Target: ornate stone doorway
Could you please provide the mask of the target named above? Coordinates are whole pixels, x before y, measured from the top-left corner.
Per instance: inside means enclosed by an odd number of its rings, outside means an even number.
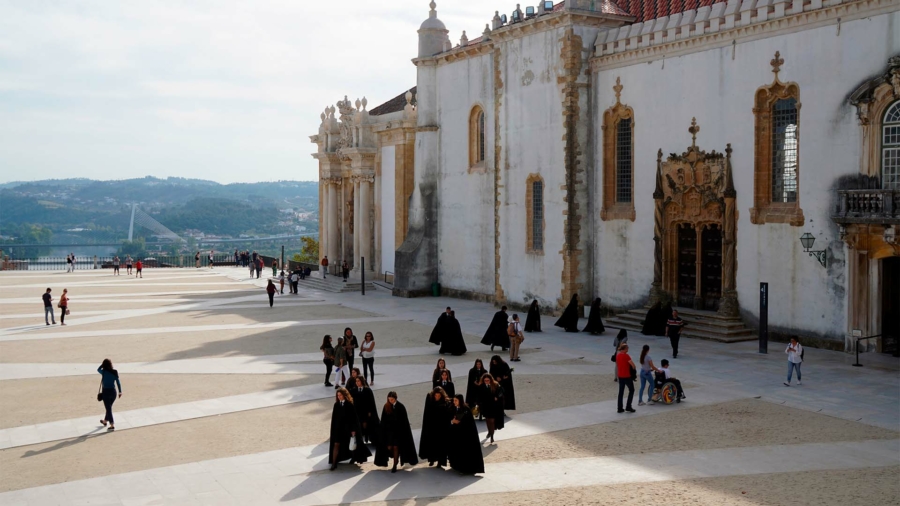
[[[677,305],[697,309],[716,311],[725,316],[739,316],[735,287],[735,238],[736,226],[735,193],[731,171],[731,148],[729,144],[724,154],[713,151],[708,153],[696,147],[696,136],[700,129],[694,118],[689,131],[692,135],[692,145],[680,155],[672,153],[664,162],[661,149],[658,153],[656,189],[653,196],[656,201],[654,230],[655,250],[654,280],[650,295],[651,303],[661,300],[674,300]]]

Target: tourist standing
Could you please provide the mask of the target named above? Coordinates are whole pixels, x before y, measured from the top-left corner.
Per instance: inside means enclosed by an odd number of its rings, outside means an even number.
[[[481,380],[481,385],[479,389],[479,400],[478,404],[481,415],[484,417],[488,431],[487,439],[489,439],[490,444],[494,444],[494,431],[503,429],[505,424],[504,399],[504,393],[503,389],[494,379],[490,373],[486,373]]]
[[[239,265],[240,257],[238,250],[236,249],[233,256],[234,260],[235,266],[238,266]]]
[[[274,297],[277,290],[274,284],[271,279],[267,281],[266,291],[269,299],[270,309],[274,304]]]
[[[72,272],[72,266],[73,268],[72,262],[72,258],[71,254],[67,254],[66,258],[67,266],[67,273]]]
[[[336,470],[338,462],[350,459],[350,464],[366,462],[371,453],[363,441],[358,418],[353,403],[353,398],[345,388],[339,388],[335,395],[336,400],[333,407],[330,434],[330,443],[329,462],[331,471]]]
[[[342,263],[341,268],[342,272],[343,282],[347,282],[347,281],[349,277],[350,269],[348,264],[346,260],[343,260]]]
[[[797,385],[802,385],[801,378],[801,365],[803,358],[803,348],[800,344],[796,336],[791,336],[790,342],[786,348],[785,352],[788,356],[788,364],[787,381],[783,384],[790,387],[793,371],[796,370],[797,378]]]
[[[280,294],[284,295],[283,294],[283,290],[285,283],[285,272],[282,270],[279,275],[278,278],[279,283],[280,287]]]
[[[114,275],[120,275],[119,268],[120,270],[120,259],[118,256],[114,256],[113,261],[113,271]]]
[[[673,358],[677,358],[679,347],[678,349],[682,329],[684,325],[684,321],[680,318],[677,310],[671,310],[671,317],[667,320],[666,331],[666,336],[668,336],[672,347],[673,354]]]
[[[393,459],[392,473],[396,473],[398,465],[416,465],[418,461],[415,444],[410,426],[407,410],[403,404],[398,401],[397,392],[391,391],[388,396],[381,415],[381,430],[374,462],[376,466],[387,467],[389,457]]]
[[[76,257],[73,252],[71,254],[72,272],[75,272],[76,268]]]
[[[200,268],[201,266],[200,255],[200,251],[197,251],[195,255],[195,264],[196,268]]]
[[[209,268],[213,268],[214,266],[214,251],[210,249],[208,256],[208,264]]]
[[[631,358],[628,354],[628,344],[621,344],[616,359],[618,374],[619,389],[618,392],[618,413],[628,412],[632,413],[635,412],[632,405],[634,390],[634,381],[636,373],[636,368]],[[623,401],[624,391],[627,387],[628,392],[627,402],[623,410]]]
[[[489,369],[490,374],[495,381],[498,382],[503,389],[504,397],[504,410],[516,410],[515,391],[512,376],[512,369],[498,354],[491,358]]]
[[[113,404],[117,398],[121,398],[122,394],[122,388],[118,372],[114,369],[110,359],[104,359],[97,371],[101,374],[100,399],[104,403],[105,411],[105,417],[99,421],[104,426],[108,426],[107,431],[115,431],[112,409]],[[118,387],[118,396],[115,388]]]
[[[438,345],[441,345],[443,337],[446,331],[448,319],[452,308],[448,307],[444,311],[439,317],[433,329],[428,342]]]
[[[555,326],[563,328],[567,332],[578,332],[578,322],[579,318],[578,313],[578,307],[579,301],[577,292],[571,296],[570,303],[569,303],[560,317],[555,324]]]
[[[330,335],[325,335],[320,349],[323,353],[323,362],[326,367],[326,372],[324,385],[327,387],[333,386],[329,379],[332,373],[332,370],[335,363],[335,350],[331,343],[332,339]]]
[[[520,345],[524,341],[524,337],[518,315],[514,314],[512,317],[512,321],[509,325],[507,331],[509,336],[510,342],[509,356],[511,362],[516,362],[520,361],[519,353]]]
[[[487,372],[484,368],[483,363],[481,359],[476,359],[473,366],[470,370],[468,376],[465,399],[468,406],[475,407],[478,403],[478,389],[482,377]]]
[[[449,319],[446,322],[442,336],[441,347],[438,353],[445,354],[451,354],[457,356],[467,353],[467,349],[460,325],[459,321],[455,318],[455,311],[450,311]]]
[[[440,467],[445,467],[447,463],[447,448],[449,427],[452,417],[448,395],[441,387],[436,387],[426,396],[418,455],[424,461],[428,461],[430,467],[436,463]]]
[[[347,356],[343,338],[338,338],[337,343],[334,349],[334,367],[335,379],[334,384],[335,388],[341,387],[346,385],[346,378],[350,378],[350,368],[348,367]]]
[[[323,279],[327,279],[327,272],[329,263],[327,255],[321,260],[320,264],[322,268],[323,275]]]
[[[593,335],[599,335],[606,331],[601,318],[601,298],[597,297],[593,302],[591,306],[587,324],[583,330],[583,332],[588,332]]]
[[[54,310],[52,302],[51,288],[48,287],[45,292],[42,296],[44,307],[45,321],[47,326],[51,326],[51,319],[54,326],[56,324]]]
[[[135,278],[139,278],[138,277],[142,278],[142,270],[143,264],[142,260],[138,259],[135,264]]]
[[[481,344],[490,345],[492,352],[496,346],[500,346],[503,351],[507,351],[510,345],[509,338],[507,331],[508,319],[507,310],[507,306],[503,305],[499,311],[495,313],[489,326],[481,341]]]
[[[374,395],[366,380],[362,375],[355,378],[354,388],[350,390],[361,426],[364,442],[368,443],[377,441],[378,434],[380,427]]]
[[[374,370],[375,348],[375,343],[373,333],[367,330],[364,337],[364,340],[360,348],[361,349],[360,354],[363,364],[363,375],[365,379],[369,375],[370,377],[369,384],[374,385]]]
[[[65,320],[65,316],[69,313],[68,307],[68,303],[69,299],[67,293],[67,289],[64,289],[60,297],[59,302],[59,306],[61,315],[61,319],[60,323],[62,327],[66,325]]]
[[[484,461],[478,433],[474,418],[469,407],[464,400],[462,395],[456,395],[452,401],[450,429],[448,431],[448,459],[451,468],[462,474],[469,474],[484,473]]]
[[[264,265],[264,261],[261,255],[257,258],[256,269],[256,279],[260,279],[262,270]]]
[[[640,377],[640,388],[638,398],[639,401],[638,406],[646,405],[643,401],[643,394],[646,386],[648,386],[647,402],[651,402],[655,387],[655,381],[653,373],[660,371],[655,366],[649,353],[650,345],[643,345],[639,361],[641,366]]]
[[[298,285],[300,276],[299,275],[297,271],[295,271],[291,274],[290,278],[291,284],[291,293],[296,294],[298,293]]]
[[[257,268],[257,265],[255,257],[252,261],[248,263],[249,266],[250,276],[251,280],[253,278]]]
[[[130,255],[126,255],[126,272],[128,275],[132,275],[133,264],[133,260]]]
[[[540,308],[536,299],[531,304],[528,311],[525,324],[524,331],[529,332],[541,332]]]
[[[616,363],[616,358],[620,348],[620,346],[628,341],[627,330],[625,329],[620,329],[617,335],[614,340],[614,352],[612,356],[612,361]],[[618,381],[618,367],[617,364],[614,368],[614,381]]]
[[[277,275],[278,263],[277,259],[273,259],[272,264],[272,276],[274,277]]]
[[[343,335],[344,341],[344,346],[347,352],[347,361],[350,369],[354,368],[355,358],[355,350],[360,347],[357,338],[353,333],[351,327],[346,327]]]

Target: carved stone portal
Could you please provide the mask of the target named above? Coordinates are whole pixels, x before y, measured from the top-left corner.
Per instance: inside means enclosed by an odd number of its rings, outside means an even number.
[[[725,154],[714,151],[707,153],[696,146],[696,137],[700,129],[694,118],[689,131],[692,135],[692,145],[680,155],[672,154],[664,161],[661,149],[658,153],[656,189],[653,194],[656,204],[654,231],[655,250],[654,281],[650,293],[651,303],[665,299],[674,299],[676,305],[717,311],[724,316],[739,316],[735,285],[736,255],[736,226],[735,193],[731,169],[731,148],[729,143]]]

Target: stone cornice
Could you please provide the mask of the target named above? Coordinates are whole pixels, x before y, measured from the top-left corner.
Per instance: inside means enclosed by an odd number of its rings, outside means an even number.
[[[591,57],[591,71],[595,72],[657,60],[666,57],[675,57],[707,50],[725,47],[738,43],[743,43],[799,31],[840,24],[849,21],[900,10],[900,3],[896,0],[852,0],[840,4],[838,0],[826,1],[827,6],[762,21],[753,21],[749,24],[711,33],[686,37],[651,45],[641,45],[645,37],[638,36],[622,38],[602,44],[598,42],[596,50],[605,52],[621,44],[638,44],[637,49],[627,49],[623,51]],[[682,27],[683,32],[690,29],[690,33],[694,33],[696,28],[692,25]],[[655,35],[662,36],[664,31],[655,31]]]

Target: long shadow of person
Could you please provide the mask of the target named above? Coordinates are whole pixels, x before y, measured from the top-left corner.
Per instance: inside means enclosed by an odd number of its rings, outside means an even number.
[[[87,434],[77,437],[78,438],[64,440],[52,446],[39,450],[29,450],[22,454],[21,458],[26,458],[48,453],[66,448],[86,441],[90,439],[110,434],[101,427]],[[104,432],[98,432],[102,430]]]
[[[382,500],[386,501],[416,499],[416,504],[430,504],[478,482],[481,478],[477,476],[468,476],[460,475],[454,471],[437,468],[416,467],[400,470],[396,473],[392,473],[387,470],[374,470],[366,472],[364,476],[353,484],[344,494],[340,501],[342,503],[350,503]],[[427,502],[422,503],[418,501],[428,498]]]

